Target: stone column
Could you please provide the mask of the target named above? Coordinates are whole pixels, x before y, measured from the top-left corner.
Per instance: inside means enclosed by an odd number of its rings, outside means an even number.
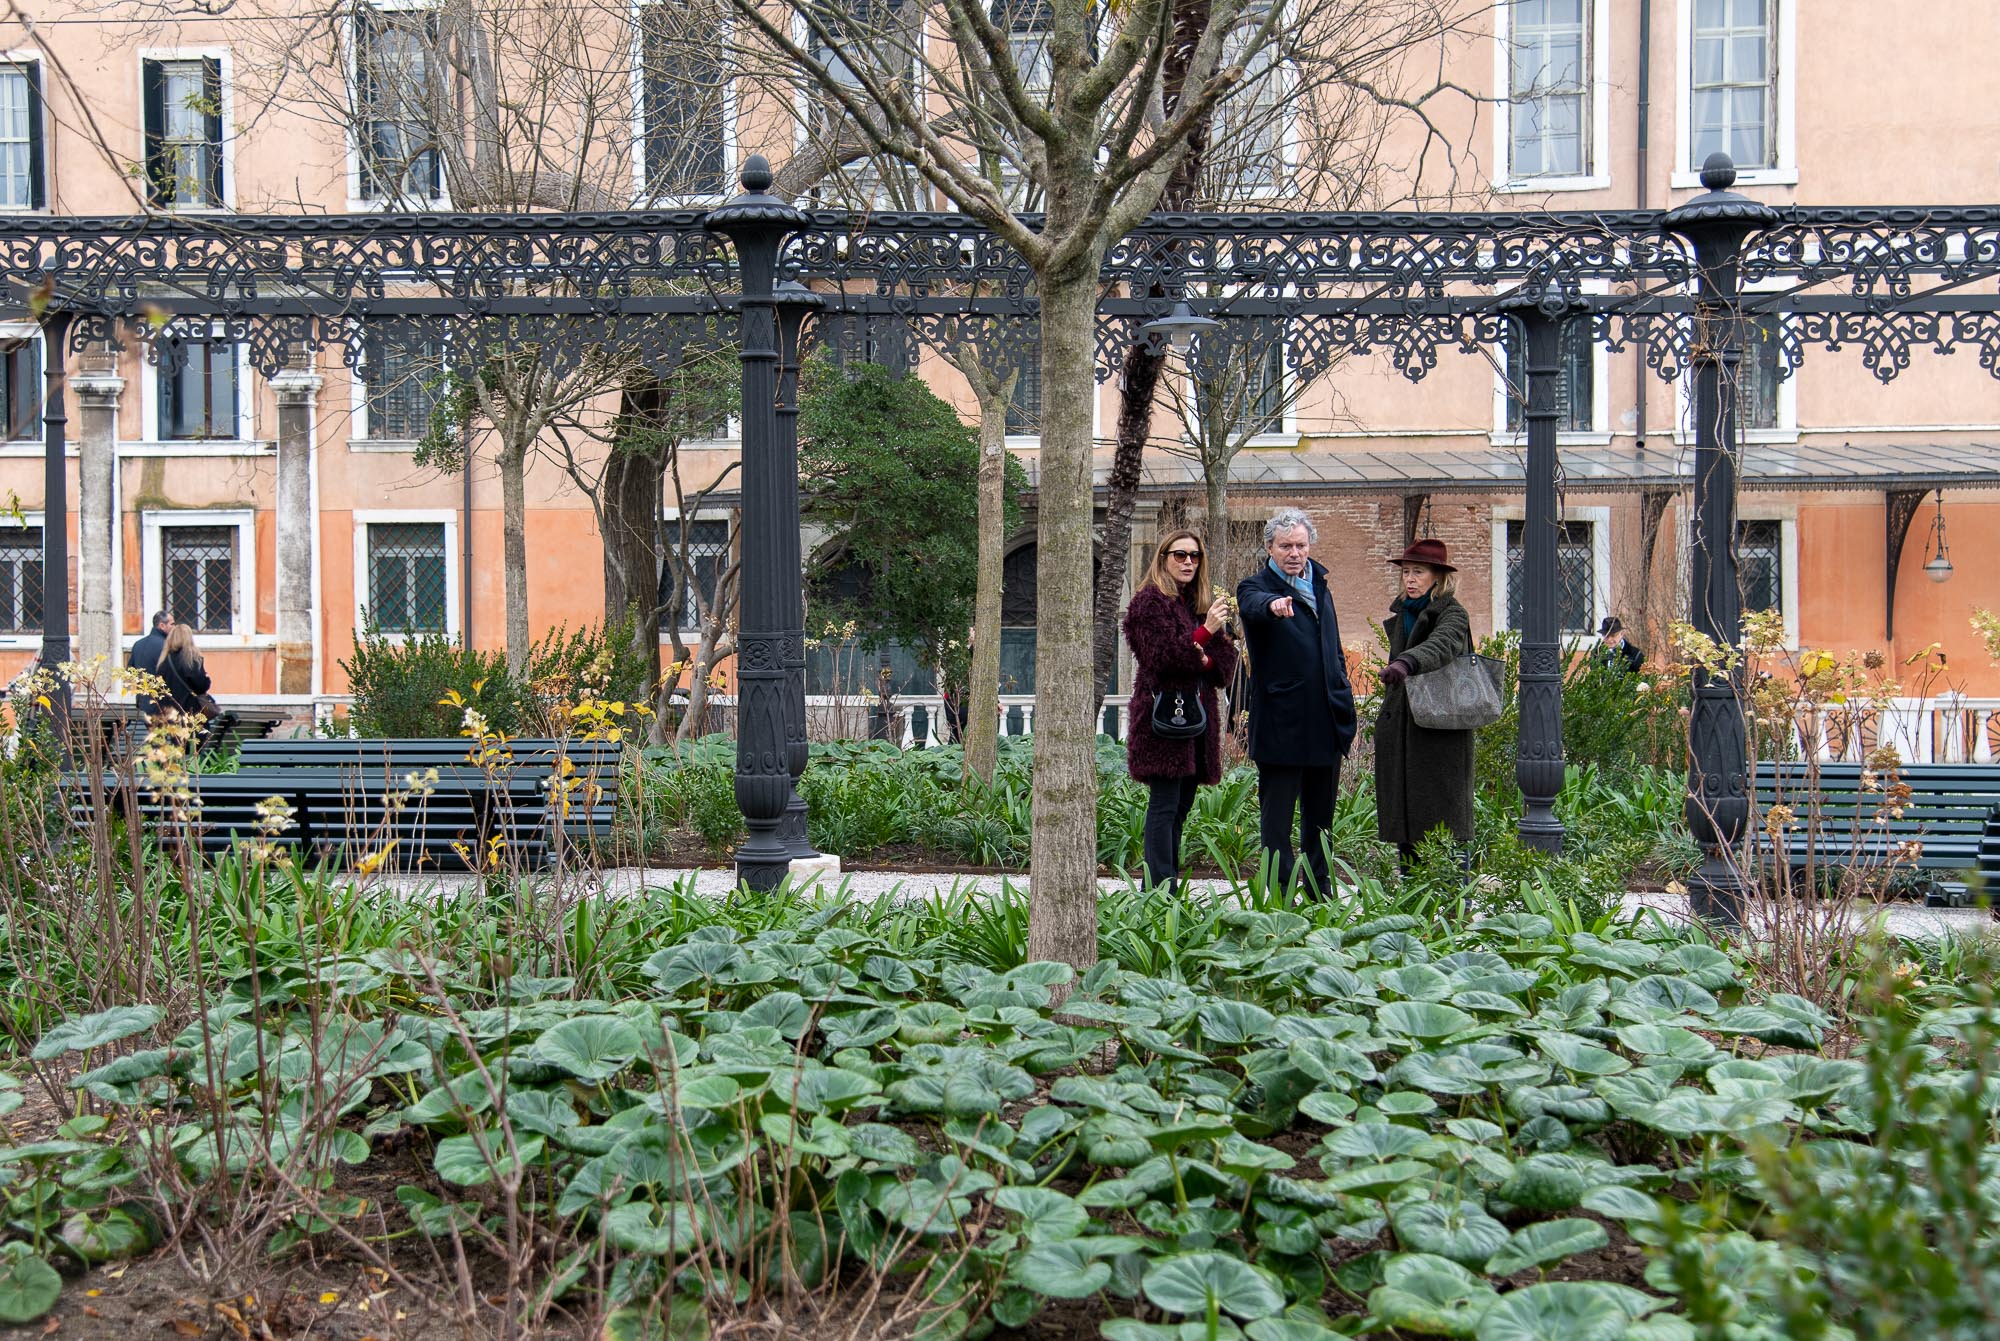
[[[117,421],[120,398],[125,382],[116,372],[115,356],[107,349],[93,349],[81,355],[79,370],[67,380],[79,406],[77,439],[79,468],[77,583],[77,661],[82,664],[102,655],[107,670],[122,664],[121,636],[114,619],[114,595],[119,577],[114,561],[115,509],[115,475],[117,468]]]
[[[277,480],[277,590],[278,694],[311,694],[316,642],[312,596],[312,520],[315,503],[312,490],[311,445],[317,396],[325,379],[307,368],[288,368],[269,379],[278,400]]]

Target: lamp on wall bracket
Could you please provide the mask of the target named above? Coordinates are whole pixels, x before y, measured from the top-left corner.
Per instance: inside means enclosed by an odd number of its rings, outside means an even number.
[[[1923,571],[1933,582],[1942,583],[1948,580],[1954,572],[1948,551],[1945,521],[1942,510],[1942,488],[1936,492],[1936,510],[1927,544],[1928,557]]]
[[[1196,314],[1185,298],[1177,300],[1170,314],[1144,324],[1141,328],[1142,334],[1163,339],[1174,351],[1184,356],[1191,350],[1194,341],[1200,334],[1220,327],[1222,323],[1212,318]]]

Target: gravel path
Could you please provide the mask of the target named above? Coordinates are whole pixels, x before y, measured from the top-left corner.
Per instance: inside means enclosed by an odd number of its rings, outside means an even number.
[[[1027,875],[878,872],[846,872],[815,881],[826,891],[861,900],[887,898],[928,898],[975,892],[996,892],[1003,884],[1018,891],[1027,889]],[[1933,908],[1898,902],[1871,911],[1889,934],[1905,940],[1927,940],[1949,935],[1991,934],[1996,926],[1991,912],[1978,908]],[[613,897],[627,897],[642,890],[678,889],[713,898],[724,898],[736,885],[730,869],[615,868],[601,873],[604,892]],[[475,876],[430,876],[426,877],[377,877],[374,887],[409,895],[453,894],[476,886]],[[1690,917],[1686,897],[1662,892],[1633,892],[1626,895],[1625,905],[1633,914],[1648,909],[1680,921]],[[1188,882],[1192,887],[1213,892],[1227,886],[1221,879],[1197,879]],[[1129,887],[1129,881],[1106,877],[1098,882],[1106,891]]]

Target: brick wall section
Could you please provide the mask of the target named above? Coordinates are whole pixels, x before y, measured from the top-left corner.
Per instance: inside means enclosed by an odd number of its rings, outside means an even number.
[[[1342,622],[1343,637],[1351,646],[1366,638],[1365,621],[1381,621],[1396,592],[1388,561],[1403,550],[1404,507],[1400,496],[1329,494],[1298,496],[1244,494],[1231,499],[1235,517],[1263,519],[1280,506],[1299,505],[1312,517],[1320,538],[1313,555],[1329,569],[1329,582]],[[1481,495],[1433,495],[1428,521],[1430,534],[1446,543],[1453,563],[1460,569],[1458,594],[1468,610],[1476,637],[1491,633],[1494,562],[1491,518],[1494,499]]]

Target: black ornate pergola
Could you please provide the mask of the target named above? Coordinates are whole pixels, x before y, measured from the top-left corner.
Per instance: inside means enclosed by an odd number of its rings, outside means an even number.
[[[170,363],[188,338],[240,343],[267,377],[302,350],[335,346],[357,367],[380,342],[424,340],[467,369],[501,346],[565,367],[614,360],[664,371],[695,341],[735,341],[743,362],[743,582],[739,667],[737,794],[749,831],[737,869],[755,887],[775,885],[792,857],[809,853],[796,781],[806,762],[795,417],[799,355],[806,340],[848,346],[888,326],[938,348],[970,342],[1009,366],[1036,356],[1038,307],[1030,267],[972,219],[950,214],[803,212],[769,195],[769,167],[752,157],[739,196],[716,210],[585,214],[0,218],[0,255],[25,307],[40,313],[52,354],[137,338]],[[1215,359],[1248,342],[1281,343],[1289,373],[1311,380],[1350,352],[1384,351],[1407,378],[1422,379],[1447,349],[1475,354],[1519,326],[1526,370],[1525,589],[1518,778],[1526,799],[1522,837],[1551,851],[1563,840],[1552,806],[1563,777],[1556,587],[1558,366],[1563,326],[1581,320],[1607,349],[1635,348],[1662,379],[1690,373],[1695,395],[1691,623],[1718,642],[1735,643],[1742,620],[1734,552],[1738,439],[1734,390],[1746,318],[1780,317],[1782,376],[1814,349],[1856,349],[1874,377],[1891,381],[1919,350],[1977,349],[1980,366],[2000,378],[2000,207],[1774,208],[1733,193],[1734,168],[1719,154],[1703,168],[1705,193],[1667,212],[1158,214],[1110,249],[1102,267],[1097,378],[1110,376],[1124,347],[1161,338],[1145,328],[1189,295],[1221,325],[1191,357]],[[1707,856],[1694,890],[1698,912],[1732,918],[1743,894],[1727,852],[1747,823],[1745,725],[1733,686],[1698,674],[1691,717],[1688,819]],[[47,463],[44,665],[69,660],[63,357],[49,357],[44,411]]]

